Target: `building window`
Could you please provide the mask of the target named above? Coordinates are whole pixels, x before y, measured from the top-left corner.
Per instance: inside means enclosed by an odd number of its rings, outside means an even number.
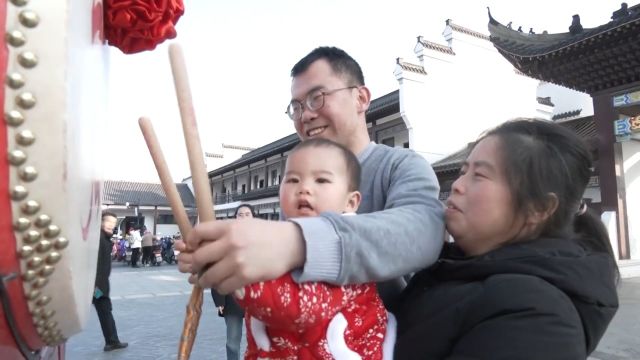
[[[403,145],[403,147],[408,149],[409,147],[409,142],[405,142]]]
[[[253,189],[257,189],[258,187],[258,182],[259,178],[257,174],[256,176],[255,174],[254,179]]]
[[[395,145],[395,141],[394,137],[389,137],[391,138],[386,138],[381,141],[382,144],[390,147],[394,147]]]
[[[241,192],[243,195],[246,191],[246,184],[242,184],[241,188]]]
[[[158,215],[157,220],[157,224],[175,224],[175,222],[174,218],[172,214],[165,214],[161,215]]]
[[[279,184],[279,177],[277,174],[277,170],[272,170],[271,173],[271,185],[274,186]]]
[[[259,188],[263,188],[264,186],[264,179],[260,179],[262,180],[259,180]]]

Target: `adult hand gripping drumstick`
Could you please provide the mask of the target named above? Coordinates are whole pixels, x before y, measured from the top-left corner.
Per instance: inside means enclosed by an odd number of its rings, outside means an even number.
[[[181,115],[184,135],[186,143],[199,218],[201,222],[214,221],[214,217],[212,197],[208,187],[208,181],[192,103],[186,68],[180,47],[173,43],[169,48],[170,57],[177,97]],[[140,118],[140,126],[159,174],[165,192],[169,198],[171,206],[183,236],[187,236],[191,228],[173,182],[170,176],[159,145],[148,119]],[[186,315],[178,352],[178,359],[189,359],[191,351],[196,335],[200,317],[202,304],[202,288],[195,284],[186,310]]]

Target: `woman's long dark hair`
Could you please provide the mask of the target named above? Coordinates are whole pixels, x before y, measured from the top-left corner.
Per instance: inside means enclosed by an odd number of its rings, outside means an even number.
[[[573,132],[557,124],[545,120],[527,119],[516,119],[504,123],[484,134],[479,140],[491,136],[498,137],[506,176],[513,198],[516,212],[526,217],[531,210],[543,211],[549,208],[550,194],[557,196],[557,208],[553,213],[536,231],[542,236],[560,236],[569,232],[575,233],[579,242],[588,250],[607,253],[615,259],[607,231],[599,216],[592,211],[582,211],[582,198],[591,175],[591,154],[585,143]]]

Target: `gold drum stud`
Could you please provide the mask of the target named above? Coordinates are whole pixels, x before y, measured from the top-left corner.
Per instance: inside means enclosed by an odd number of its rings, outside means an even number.
[[[42,241],[41,239],[36,247],[36,249],[39,253],[43,253],[46,252],[50,250],[53,244],[49,240],[43,239]]]
[[[36,332],[37,330],[38,335],[42,336],[43,332],[44,334],[45,329],[42,327],[36,327]]]
[[[51,309],[44,311],[41,317],[46,320],[46,319],[50,319],[54,314],[55,316],[55,310]]]
[[[44,232],[46,238],[52,238],[58,236],[60,233],[60,229],[58,226],[54,225],[48,225]]]
[[[37,201],[33,200],[30,200],[22,204],[21,209],[24,214],[29,215],[33,215],[39,211],[40,209],[40,205]]]
[[[26,259],[32,256],[34,252],[34,248],[33,247],[28,245],[25,245],[21,247],[19,251],[19,254],[22,259]]]
[[[28,2],[28,0],[11,0],[11,2],[13,5],[21,7],[21,6],[25,6]]]
[[[25,152],[19,149],[17,149],[9,152],[8,157],[8,159],[11,165],[15,166],[19,166],[23,164],[27,160],[27,156]]]
[[[44,261],[41,257],[35,256],[36,257],[32,257],[27,263],[27,267],[30,269],[34,270],[38,268],[43,265]]]
[[[45,265],[39,272],[39,275],[43,277],[48,277],[53,273],[55,269],[54,266],[49,265]]]
[[[22,168],[21,168],[19,172],[19,176],[23,181],[28,182],[34,181],[37,178],[38,174],[37,170],[32,166],[26,166]]]
[[[51,218],[49,215],[45,214],[42,214],[38,216],[35,221],[35,225],[40,228],[43,228],[49,226],[51,222]]]
[[[19,20],[22,25],[29,28],[33,28],[37,26],[39,23],[39,16],[34,11],[28,10],[24,10],[20,12],[19,16]]]
[[[51,300],[51,297],[45,295],[36,300],[36,305],[39,306],[44,306],[48,304]]]
[[[40,240],[41,236],[40,232],[36,230],[30,230],[26,232],[25,232],[23,236],[23,241],[28,244],[33,244]]]
[[[28,282],[30,282],[34,280],[35,279],[37,274],[36,273],[34,270],[27,270],[22,276],[23,281]]]
[[[21,108],[27,110],[33,108],[36,104],[36,99],[34,95],[32,93],[28,92],[24,92],[24,93],[19,94],[15,99],[16,104]]]
[[[32,301],[33,300],[37,298],[41,294],[40,290],[32,289],[26,295],[28,300]]]
[[[17,201],[21,201],[25,199],[28,195],[29,193],[27,189],[22,185],[16,185],[11,191],[11,196],[12,200]]]
[[[67,247],[69,243],[68,239],[64,237],[58,237],[54,242],[54,246],[57,250],[61,250]]]
[[[25,79],[20,73],[14,72],[12,73],[7,74],[6,83],[10,88],[15,90],[21,88],[25,83]]]
[[[34,52],[28,51],[24,51],[18,55],[18,63],[23,67],[29,69],[34,68],[38,63],[38,59]]]
[[[21,232],[25,231],[30,227],[31,223],[31,221],[27,218],[22,218],[22,217],[17,219],[14,223],[14,230]]]
[[[33,132],[30,130],[26,129],[17,133],[15,138],[17,143],[23,146],[28,146],[32,145],[35,141],[35,136]]]
[[[40,327],[44,328],[44,326],[46,322],[44,319],[40,319],[36,321],[35,322],[36,327]],[[44,336],[48,336],[47,333],[48,329],[47,331],[46,328],[42,335]]]
[[[19,126],[23,124],[25,119],[23,115],[20,111],[14,110],[12,110],[5,113],[5,122],[9,125],[15,127]]]
[[[45,328],[49,330],[53,330],[58,324],[56,321],[50,321],[45,324]]]
[[[52,252],[47,256],[46,261],[46,263],[50,265],[51,265],[55,264],[60,261],[61,257],[61,254],[58,252]]]
[[[31,309],[30,312],[33,318],[34,317],[42,317],[43,313],[44,313],[45,309],[41,308],[33,308],[35,309]]]
[[[20,47],[24,45],[27,41],[26,37],[24,33],[18,30],[13,30],[6,33],[6,40],[11,46],[16,47]]]
[[[44,278],[40,277],[41,278],[38,278],[33,282],[31,286],[35,289],[39,289],[42,288],[48,284],[48,278]]]

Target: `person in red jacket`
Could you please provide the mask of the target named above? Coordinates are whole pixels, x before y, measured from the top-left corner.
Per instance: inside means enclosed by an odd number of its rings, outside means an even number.
[[[298,283],[294,281],[295,273],[289,273],[275,280],[255,283],[236,291],[234,295],[246,312],[247,344],[246,359],[391,359],[395,340],[395,319],[386,310],[378,294],[375,283],[338,286],[320,282]],[[323,212],[334,212],[354,216],[362,198],[358,190],[360,182],[360,165],[354,154],[343,146],[325,139],[312,139],[300,143],[288,157],[283,182],[280,189],[280,205],[284,216],[290,218],[316,216]]]

